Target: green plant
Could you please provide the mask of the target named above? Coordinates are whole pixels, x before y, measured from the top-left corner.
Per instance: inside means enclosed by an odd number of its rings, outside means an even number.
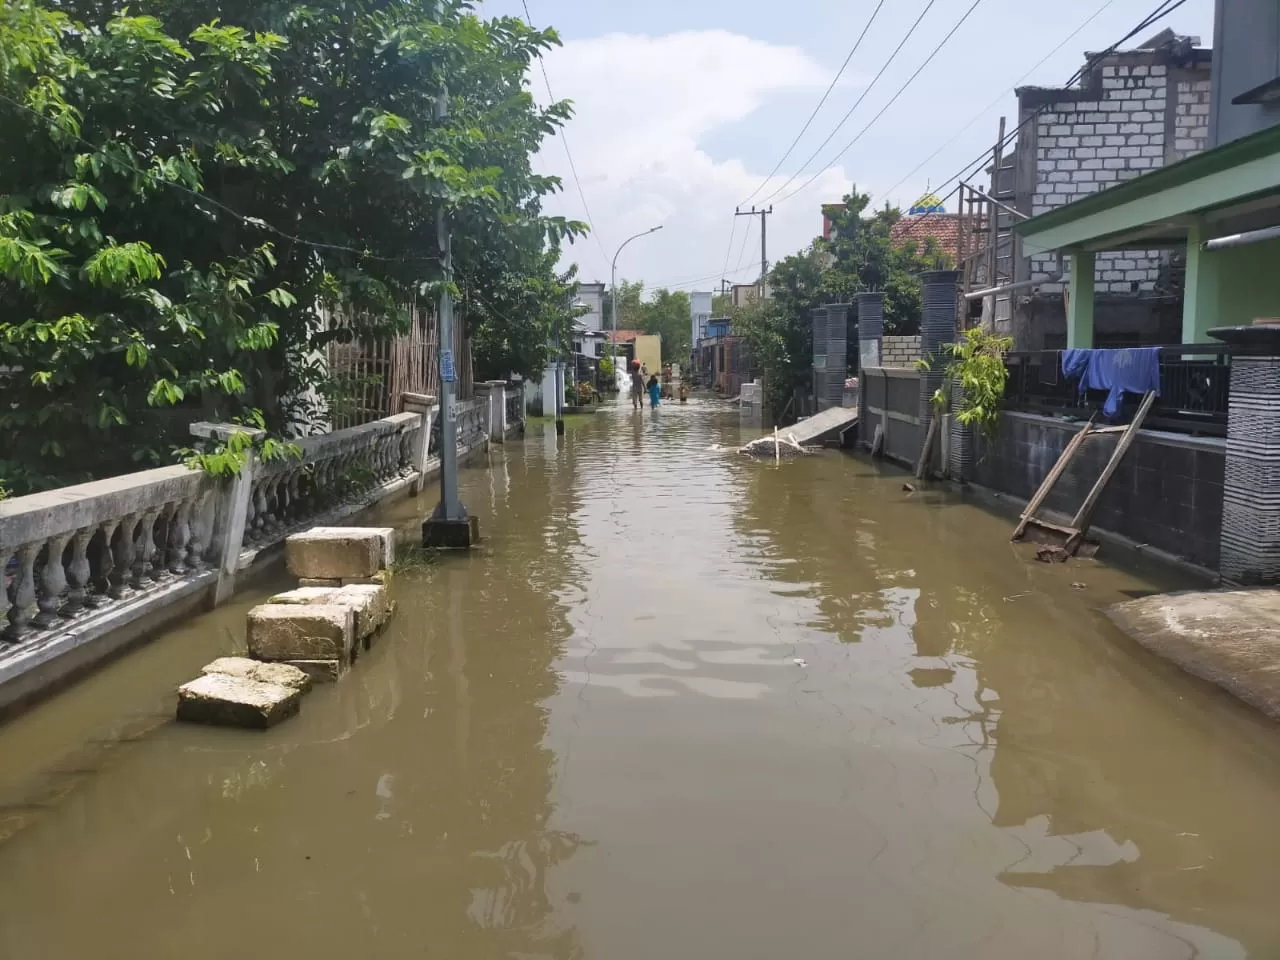
[[[537,104],[525,85],[530,66],[559,38],[513,17],[481,17],[470,0],[271,0],[128,0],[4,0],[0,5],[0,366],[9,369],[0,404],[0,472],[16,495],[165,463],[193,419],[226,421],[258,409],[272,431],[325,421],[326,350],[331,340],[380,341],[407,328],[410,302],[419,310],[444,289],[435,225],[442,210],[452,222],[457,314],[472,339],[476,364],[489,378],[540,369],[551,324],[569,311],[572,273],[557,269],[562,242],[586,231],[584,225],[542,213],[544,200],[560,182],[533,169],[532,157],[571,115],[567,102]],[[234,472],[245,451],[204,452],[206,468]],[[438,116],[438,90],[448,82],[448,112]],[[331,323],[339,309],[350,323]]]
[[[1013,345],[1013,338],[997,336],[976,327],[965,331],[958,342],[945,344],[943,350],[948,359],[945,369],[946,382],[933,396],[932,401],[937,408],[944,411],[950,404],[950,391],[957,386],[960,390],[960,407],[955,413],[956,420],[963,425],[979,427],[986,436],[992,436],[998,427],[1001,404],[1009,373],[1004,358]],[[922,359],[917,365],[924,371],[932,368],[928,359]]]
[[[174,452],[190,469],[202,471],[214,477],[229,477],[238,475],[247,463],[250,453],[254,453],[261,463],[289,459],[302,460],[302,450],[300,445],[255,432],[246,431],[233,434],[226,440],[212,444],[206,449],[180,448]],[[257,431],[265,430],[265,423],[260,411],[255,410],[233,421]]]
[[[615,375],[615,365],[613,360],[609,357],[605,357],[600,360],[599,367],[599,372],[602,377],[612,381]]]

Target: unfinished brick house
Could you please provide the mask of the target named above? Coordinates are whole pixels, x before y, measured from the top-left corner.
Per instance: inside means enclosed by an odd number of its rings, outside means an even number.
[[[1208,148],[1211,51],[1197,46],[1197,40],[1164,31],[1134,50],[1120,51],[1096,60],[1077,86],[1066,88],[1026,87],[1018,88],[1018,122],[1027,121],[992,182],[992,194],[1024,214],[1037,215]],[[1098,347],[1180,342],[1184,264],[1181,252],[1153,250],[1099,253],[1096,266],[1095,342]],[[1052,349],[1066,345],[1064,294],[1056,256],[1022,248],[1020,241],[1002,233],[1002,253],[1015,281],[1039,279],[1048,281],[1010,294],[994,305],[996,330],[1013,335],[1018,349]]]

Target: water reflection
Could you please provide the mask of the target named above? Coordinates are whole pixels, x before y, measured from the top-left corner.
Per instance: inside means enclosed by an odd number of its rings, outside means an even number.
[[[1097,563],[1076,565],[1073,572],[1026,563],[1002,544],[1003,522],[960,502],[924,501],[899,491],[899,477],[859,463],[837,473],[824,462],[800,462],[786,470],[755,470],[739,527],[757,544],[764,534],[770,546],[761,552],[772,579],[804,586],[824,630],[855,648],[853,671],[881,670],[886,683],[899,671],[916,691],[880,690],[865,736],[875,741],[892,724],[891,738],[909,728],[918,745],[955,751],[969,759],[972,797],[967,801],[1017,846],[998,873],[999,882],[1015,890],[1046,892],[1078,903],[1107,905],[1087,919],[1102,945],[1163,955],[1266,956],[1280,949],[1280,930],[1268,906],[1280,884],[1280,845],[1262,813],[1280,790],[1280,746],[1272,730],[1242,709],[1126,645],[1096,609],[1152,584]],[[1088,578],[1089,602],[1082,602],[1066,579]],[[935,763],[930,788],[945,787]],[[966,804],[957,789],[944,804]]]
[[[1280,789],[1280,747],[1273,727],[1122,643],[1097,609],[1126,593],[1170,585],[1158,576],[1083,563],[1066,568],[1027,564],[1007,546],[1008,524],[961,502],[903,492],[897,474],[834,455],[774,467],[712,450],[737,440],[736,415],[696,402],[637,413],[609,410],[558,438],[549,423],[466,477],[466,502],[482,514],[482,549],[398,578],[396,625],[343,685],[314,694],[299,719],[265,736],[161,726],[86,773],[0,848],[0,957],[97,955],[105,942],[129,957],[218,957],[247,951],[320,957],[777,958],[1269,957],[1280,951],[1274,892],[1280,888],[1280,848],[1271,824]],[[154,703],[219,648],[218,633],[244,610],[224,611],[124,660],[15,728],[0,728],[0,780],[110,704]],[[431,497],[390,517],[414,526]]]
[[[495,472],[468,474],[467,498],[491,535],[482,551],[397,578],[398,610],[391,630],[343,684],[313,693],[299,718],[263,736],[168,726],[141,742],[120,762],[100,772],[41,819],[0,846],[0,957],[101,955],[101,944],[130,957],[223,957],[245,952],[289,956],[581,957],[578,933],[557,911],[566,894],[554,890],[547,876],[585,843],[575,831],[549,828],[556,757],[545,744],[546,704],[560,682],[550,667],[569,631],[557,597],[575,578],[574,550],[563,521],[573,513],[573,479],[554,461],[517,453],[509,463],[496,454]],[[111,669],[146,673],[151,667],[146,649]],[[56,701],[42,711],[46,723],[70,722]],[[170,685],[165,663],[149,678],[152,684]],[[530,531],[541,531],[555,548],[547,551]],[[0,757],[22,745],[2,738]]]

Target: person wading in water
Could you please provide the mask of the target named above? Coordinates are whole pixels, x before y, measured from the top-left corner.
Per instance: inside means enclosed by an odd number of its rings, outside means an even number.
[[[644,381],[638,365],[633,367],[631,375],[631,387],[630,391],[633,409],[642,409],[645,389]]]

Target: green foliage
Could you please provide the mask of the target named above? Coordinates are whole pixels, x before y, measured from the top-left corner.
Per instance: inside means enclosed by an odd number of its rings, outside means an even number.
[[[944,345],[948,360],[945,370],[947,385],[935,392],[932,401],[940,409],[946,410],[950,403],[949,390],[957,387],[961,390],[959,407],[955,415],[958,422],[979,427],[988,436],[993,435],[998,427],[1001,404],[1009,373],[1004,358],[1013,345],[1013,338],[994,335],[979,328],[972,328],[964,332],[959,342]],[[922,369],[930,369],[930,363],[926,358],[918,363]]]
[[[892,206],[870,212],[870,195],[854,193],[845,198],[845,209],[832,215],[832,239],[817,239],[806,249],[775,263],[768,276],[773,299],[762,304],[730,309],[735,332],[745,337],[754,362],[763,370],[766,382],[765,407],[774,418],[782,418],[796,389],[805,389],[811,381],[812,335],[811,311],[826,303],[854,303],[857,292],[884,291],[886,335],[918,333],[922,306],[921,272],[948,267],[948,260],[931,238],[921,247],[913,242],[895,246],[891,241],[891,230],[902,214]]]
[[[616,368],[613,360],[610,357],[606,356],[599,361],[599,372],[600,376],[608,381],[612,382],[615,376],[615,372]]]
[[[175,452],[190,469],[202,471],[214,477],[227,478],[238,475],[244,468],[253,453],[260,462],[270,462],[290,459],[300,460],[302,456],[301,446],[263,434],[265,422],[260,411],[250,411],[236,422],[252,429],[232,434],[227,440],[204,445],[200,448],[180,448]]]
[[[166,463],[192,420],[232,420],[259,409],[267,429],[278,435],[321,418],[328,372],[317,358],[337,332],[326,328],[321,306],[343,305],[361,339],[393,334],[408,320],[402,304],[436,297],[443,280],[437,245],[437,213],[444,212],[452,228],[460,315],[477,339],[477,361],[523,373],[541,365],[551,317],[563,310],[571,279],[555,272],[560,245],[584,233],[584,225],[542,214],[542,201],[560,183],[531,170],[531,156],[570,116],[566,102],[537,107],[524,83],[531,61],[559,39],[509,16],[482,20],[465,0],[350,0],[137,0],[126,6],[90,0],[6,0],[0,9],[0,368],[21,371],[0,382],[0,472],[18,493]],[[448,80],[448,118],[436,118],[436,91]]]

